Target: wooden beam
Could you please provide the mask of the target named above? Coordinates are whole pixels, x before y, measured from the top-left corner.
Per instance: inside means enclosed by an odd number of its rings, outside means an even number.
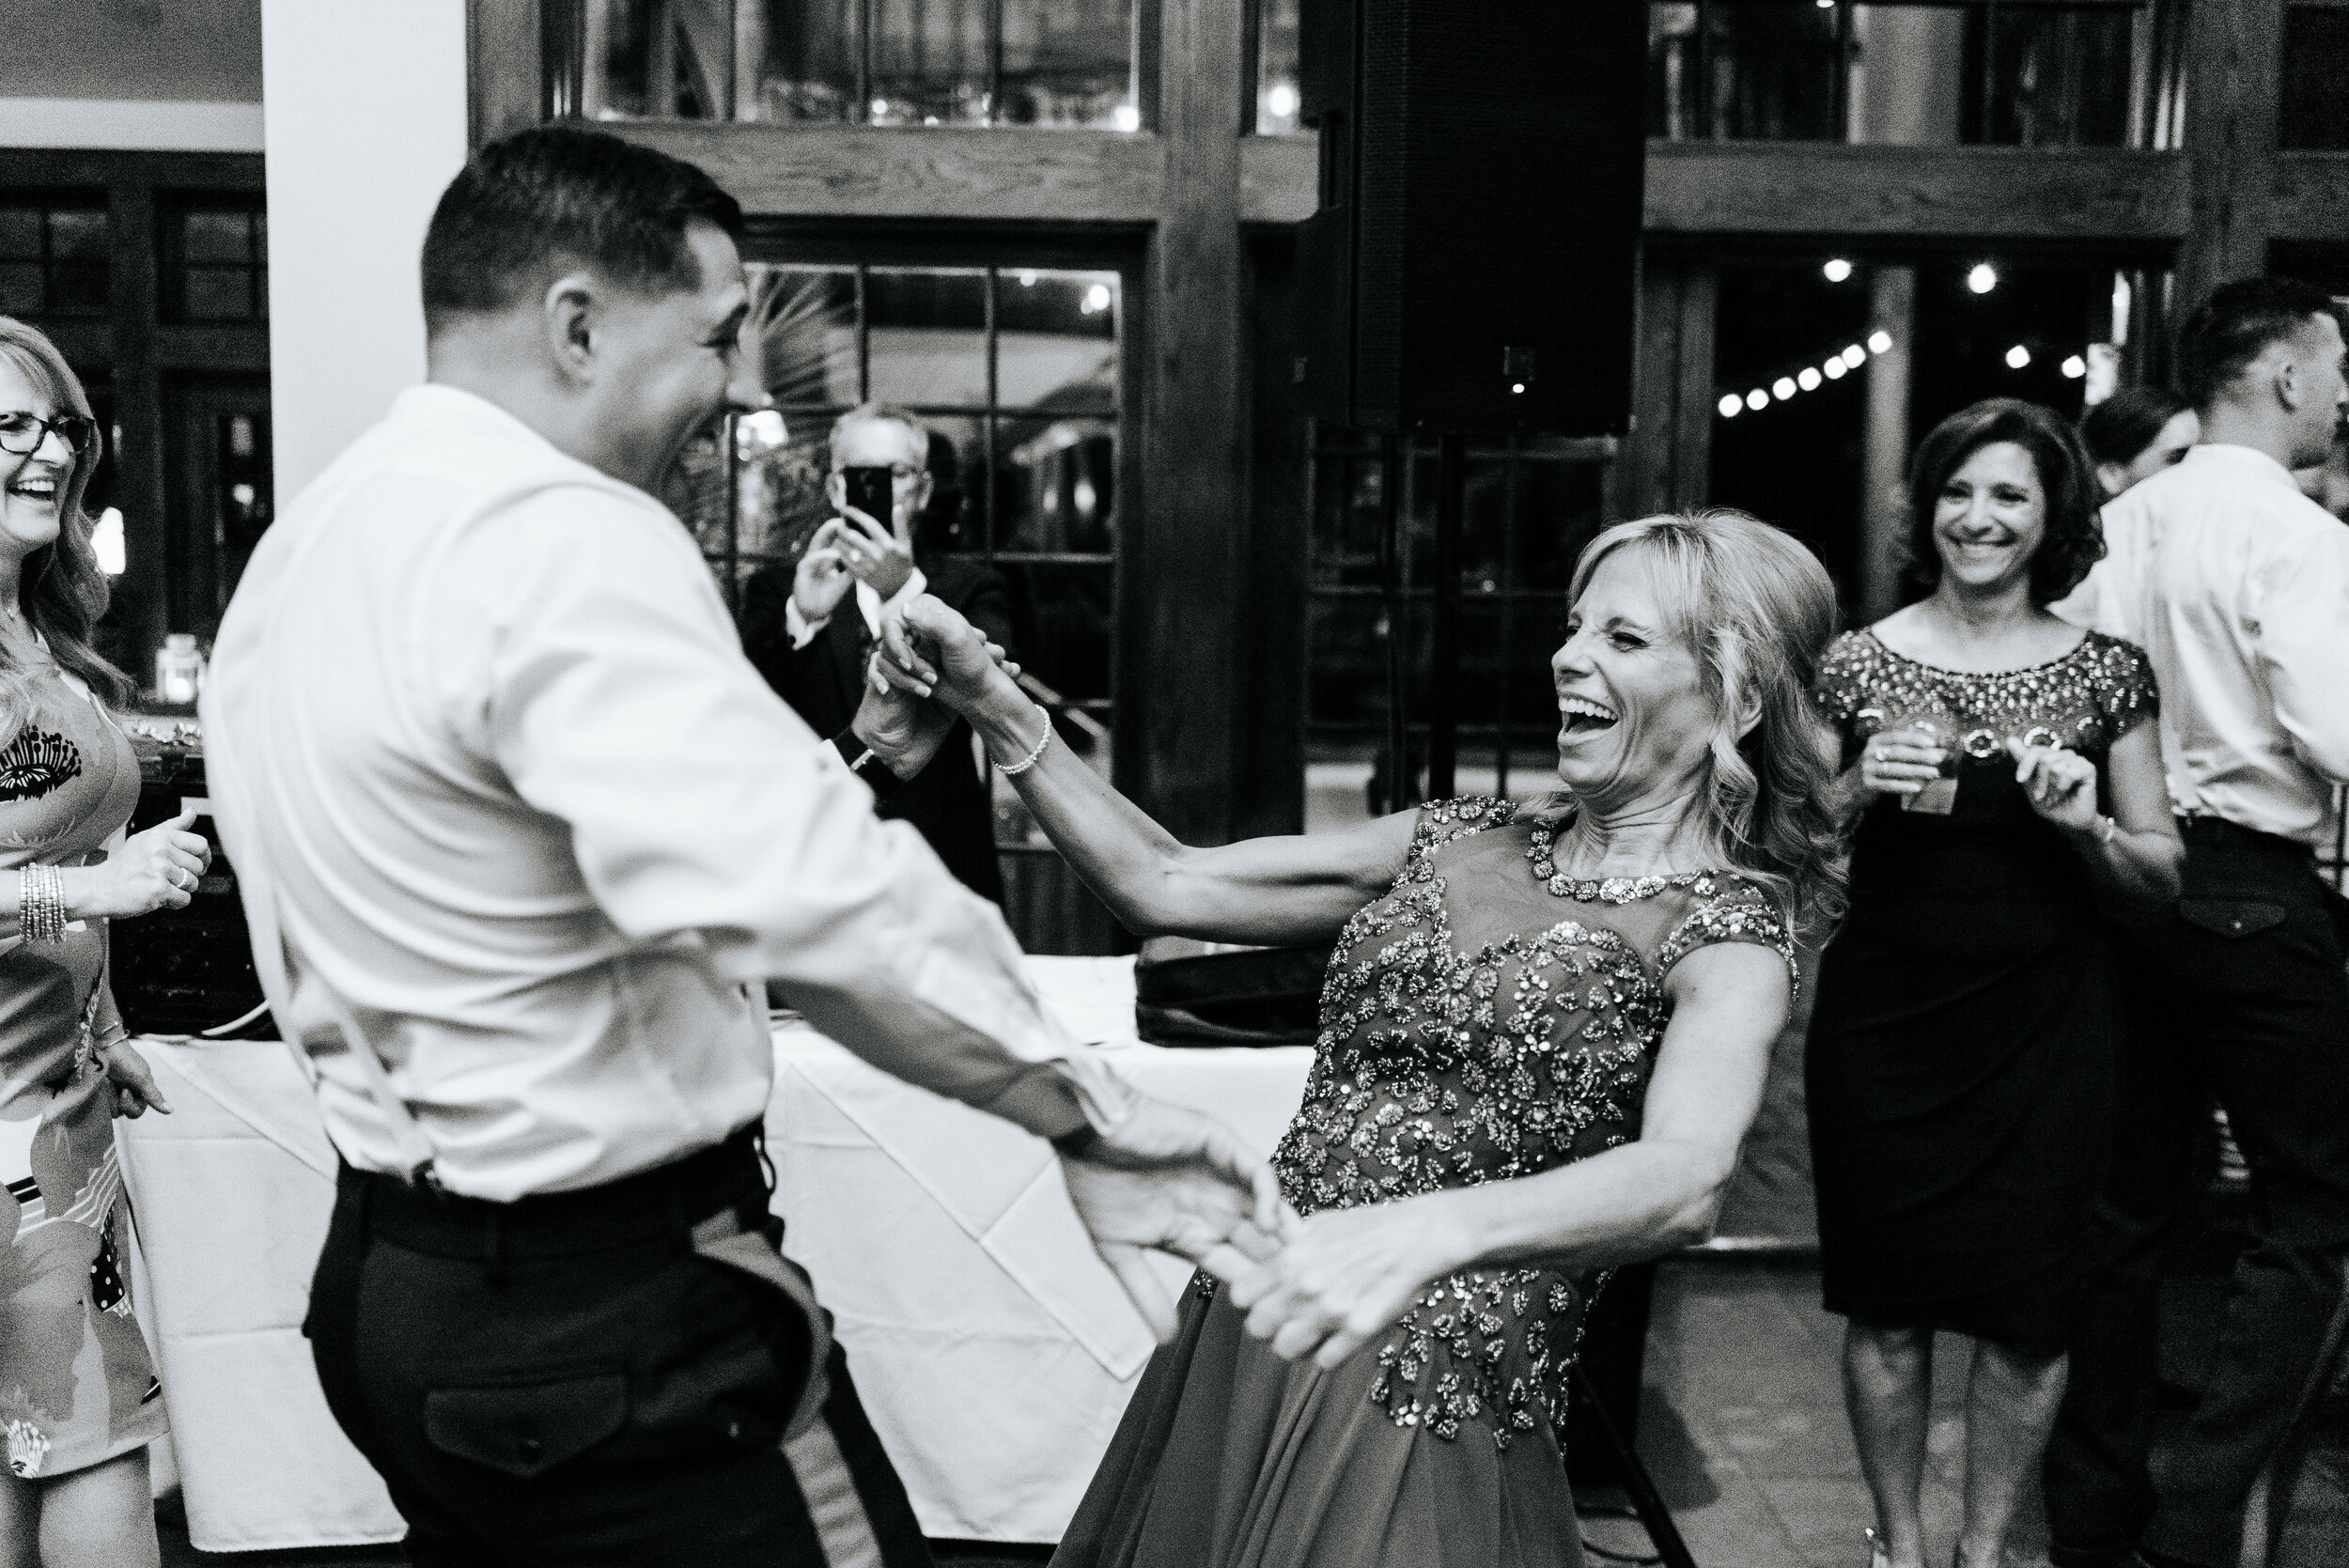
[[[2049,149],[1980,147],[1918,147],[1789,143],[1649,143],[1644,225],[1652,233],[1751,236],[1819,236],[2176,242],[2189,226],[2185,160],[2175,153],[2110,149]]]
[[[102,188],[129,183],[163,188],[173,192],[208,191],[260,192],[265,186],[264,157],[258,153],[214,152],[210,153],[22,148],[0,151],[0,184],[14,189]]]
[[[1118,569],[1115,771],[1121,786],[1186,843],[1224,843],[1232,836],[1242,779],[1239,681],[1245,668],[1247,524],[1244,441],[1248,386],[1241,372],[1240,78],[1247,0],[1162,0],[1160,58],[1184,65],[1162,74],[1159,124],[1166,149],[1163,181],[1146,257],[1142,321],[1141,508],[1126,520]]]
[[[602,122],[602,128],[698,164],[718,180],[754,217],[1033,222],[1141,226],[1156,221],[1165,191],[1164,151],[1159,135],[1076,130],[1050,132],[805,126],[689,121]]]
[[[2276,168],[2283,0],[2197,0],[2188,9],[2184,54],[2186,101],[2185,142],[2190,164],[2188,225],[2176,265],[2174,297],[2180,313],[2192,310],[2219,282],[2264,271]]]
[[[2285,151],[2276,156],[2268,222],[2270,237],[2282,240],[2349,242],[2349,153],[2335,151]]]

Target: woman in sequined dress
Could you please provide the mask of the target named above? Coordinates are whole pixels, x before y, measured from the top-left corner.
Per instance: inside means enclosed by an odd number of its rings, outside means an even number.
[[[121,840],[141,786],[132,748],[98,699],[128,695],[129,684],[86,641],[106,601],[81,502],[98,454],[99,433],[81,386],[52,344],[35,329],[0,317],[0,1175],[10,1194],[0,1212],[0,1431],[8,1462],[0,1479],[0,1562],[141,1568],[158,1560],[146,1447],[164,1431],[164,1407],[131,1300],[120,1242],[127,1220],[111,1119],[165,1108],[116,1012],[107,978],[107,921],[187,904],[209,853],[184,817]]]
[[[1055,1560],[1070,1568],[1563,1568],[1582,1559],[1559,1440],[1567,1376],[1587,1306],[1610,1266],[1655,1256],[1707,1234],[1791,999],[1790,928],[1834,902],[1836,835],[1826,735],[1806,693],[1836,623],[1832,588],[1815,560],[1784,535],[1735,513],[1624,523],[1594,541],[1574,574],[1569,638],[1554,657],[1562,792],[1531,808],[1477,797],[1436,803],[1338,833],[1187,849],[1056,745],[1035,706],[973,652],[942,691],[1010,768],[1027,804],[1088,883],[1130,928],[1243,942],[1334,945],[1305,1100],[1274,1160],[1294,1215],[1256,1261],[1228,1256],[1186,1296],[1178,1334],[1149,1365]]]
[[[2103,910],[2174,896],[2180,850],[2157,754],[2155,679],[2139,649],[2067,625],[2048,612],[2102,553],[2094,475],[2077,437],[2047,409],[1996,399],[1954,414],[1921,443],[1912,478],[1912,585],[1924,598],[1834,644],[1818,686],[1821,708],[1838,729],[1857,814],[1849,916],[1823,955],[1806,1070],[1826,1306],[1848,1318],[1843,1372],[1853,1431],[1878,1514],[1870,1537],[1877,1568],[1922,1568],[1920,1512],[1934,1330],[1970,1339],[1961,1568],[1997,1568],[2022,1479],[2038,1461],[2062,1392],[2065,1308],[2105,1144],[2114,1009]]]

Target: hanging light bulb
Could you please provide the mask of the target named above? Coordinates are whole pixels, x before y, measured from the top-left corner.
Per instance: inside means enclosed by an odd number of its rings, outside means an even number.
[[[1724,395],[1720,399],[1718,408],[1719,414],[1725,418],[1735,417],[1743,410],[1744,402],[1738,396],[1733,393]]]

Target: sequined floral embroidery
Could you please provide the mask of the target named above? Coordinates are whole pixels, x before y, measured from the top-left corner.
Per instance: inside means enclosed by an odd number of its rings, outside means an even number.
[[[1513,823],[1513,804],[1471,797],[1424,809],[1406,864],[1388,893],[1358,911],[1341,935],[1324,982],[1316,1052],[1300,1110],[1274,1156],[1285,1196],[1300,1213],[1392,1201],[1450,1188],[1532,1175],[1623,1143],[1634,1136],[1667,1010],[1660,978],[1672,961],[1711,940],[1756,941],[1792,955],[1772,902],[1733,873],[1639,880],[1539,931],[1510,933],[1468,950],[1455,946],[1434,859],[1442,846]],[[1397,1423],[1450,1440],[1470,1421],[1485,1422],[1501,1447],[1546,1419],[1561,1421],[1581,1317],[1602,1277],[1572,1279],[1536,1268],[1484,1268],[1439,1280],[1389,1334],[1369,1395]],[[1692,904],[1651,961],[1607,923],[1607,908],[1668,893]]]
[[[2025,669],[1984,674],[1958,672],[1921,663],[1894,653],[1867,630],[1845,633],[1832,644],[1821,669],[1814,700],[1843,736],[1847,764],[1874,734],[1923,721],[1935,722],[1968,754],[1983,759],[2004,752],[2007,738],[2068,749],[2099,758],[2114,740],[2156,715],[2158,691],[2149,660],[2135,644],[2092,631],[2062,658]]]

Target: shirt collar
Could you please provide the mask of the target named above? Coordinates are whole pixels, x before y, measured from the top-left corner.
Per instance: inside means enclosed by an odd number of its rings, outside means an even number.
[[[2181,463],[2210,470],[2225,468],[2245,478],[2258,478],[2287,487],[2296,494],[2300,493],[2298,484],[2290,471],[2269,454],[2240,444],[2213,442],[2195,445],[2185,454]]]

